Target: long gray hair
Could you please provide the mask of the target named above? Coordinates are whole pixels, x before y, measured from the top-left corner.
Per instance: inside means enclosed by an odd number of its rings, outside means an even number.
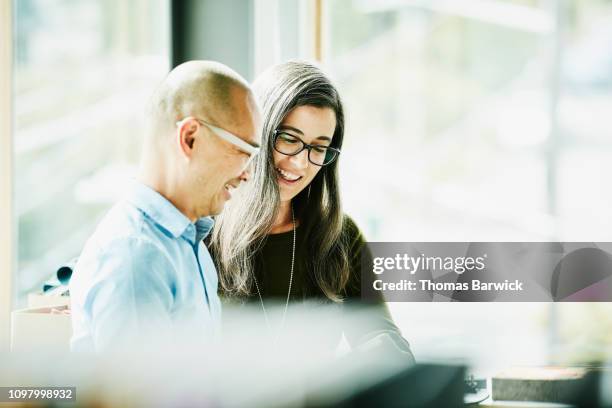
[[[291,61],[271,67],[254,82],[254,90],[262,109],[263,117],[262,149],[253,165],[252,179],[236,191],[234,199],[227,203],[223,212],[217,217],[211,243],[219,271],[220,281],[223,289],[228,295],[246,296],[251,293],[253,278],[253,258],[264,242],[272,227],[280,207],[279,189],[273,155],[273,133],[281,124],[287,114],[297,107],[305,105],[331,109],[335,112],[336,124],[331,146],[341,149],[344,132],[344,116],[342,104],[336,88],[319,68],[309,63],[297,61]],[[306,247],[309,253],[308,270],[326,297],[333,301],[340,302],[349,277],[349,265],[347,245],[343,236],[343,215],[340,201],[336,161],[322,168],[309,185],[293,199],[293,206],[297,217],[300,221],[300,230],[306,233]]]

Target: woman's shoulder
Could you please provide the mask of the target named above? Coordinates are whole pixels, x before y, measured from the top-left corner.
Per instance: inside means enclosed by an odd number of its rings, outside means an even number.
[[[356,244],[362,245],[365,241],[364,235],[354,220],[348,214],[344,213],[343,215],[342,234],[344,236],[345,242],[349,242],[352,246]]]

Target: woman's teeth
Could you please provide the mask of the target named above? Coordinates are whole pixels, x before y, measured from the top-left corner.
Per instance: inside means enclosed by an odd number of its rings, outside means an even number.
[[[288,181],[295,181],[301,178],[301,176],[299,176],[281,169],[279,168],[277,168],[277,170],[282,178]]]

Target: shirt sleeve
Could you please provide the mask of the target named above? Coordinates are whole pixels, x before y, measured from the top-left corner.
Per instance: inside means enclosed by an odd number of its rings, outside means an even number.
[[[89,322],[95,350],[101,350],[133,346],[140,339],[150,338],[158,339],[170,335],[172,322],[171,315],[173,300],[172,274],[173,268],[165,254],[151,242],[138,238],[126,238],[115,240],[106,246],[97,256],[85,259],[77,269],[77,273],[83,272],[92,278],[84,296],[84,310]]]
[[[354,222],[350,217],[345,217],[345,238],[349,244],[350,277],[347,285],[344,309],[344,314],[358,314],[364,317],[358,319],[359,324],[351,325],[344,330],[347,341],[354,347],[364,344],[382,335],[390,339],[398,350],[403,354],[408,362],[415,362],[408,342],[402,335],[399,329],[395,324],[389,312],[387,305],[379,291],[376,292],[378,298],[365,301],[361,295],[361,287],[363,280],[367,280],[367,284],[375,279],[374,275],[362,276],[362,257],[367,259],[372,257],[371,252],[361,232]]]

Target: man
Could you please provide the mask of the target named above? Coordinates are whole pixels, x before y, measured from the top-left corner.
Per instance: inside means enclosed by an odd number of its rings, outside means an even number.
[[[138,178],[128,196],[110,210],[86,244],[77,264],[70,286],[72,305],[73,336],[71,343],[73,350],[103,350],[112,348],[141,346],[133,343],[139,340],[167,340],[184,327],[205,337],[215,332],[220,318],[220,303],[217,293],[217,274],[209,254],[202,241],[212,228],[213,222],[209,216],[218,214],[239,184],[249,179],[248,164],[258,150],[260,120],[258,107],[246,81],[233,71],[219,63],[204,61],[192,61],[183,64],[171,71],[152,97]]]

